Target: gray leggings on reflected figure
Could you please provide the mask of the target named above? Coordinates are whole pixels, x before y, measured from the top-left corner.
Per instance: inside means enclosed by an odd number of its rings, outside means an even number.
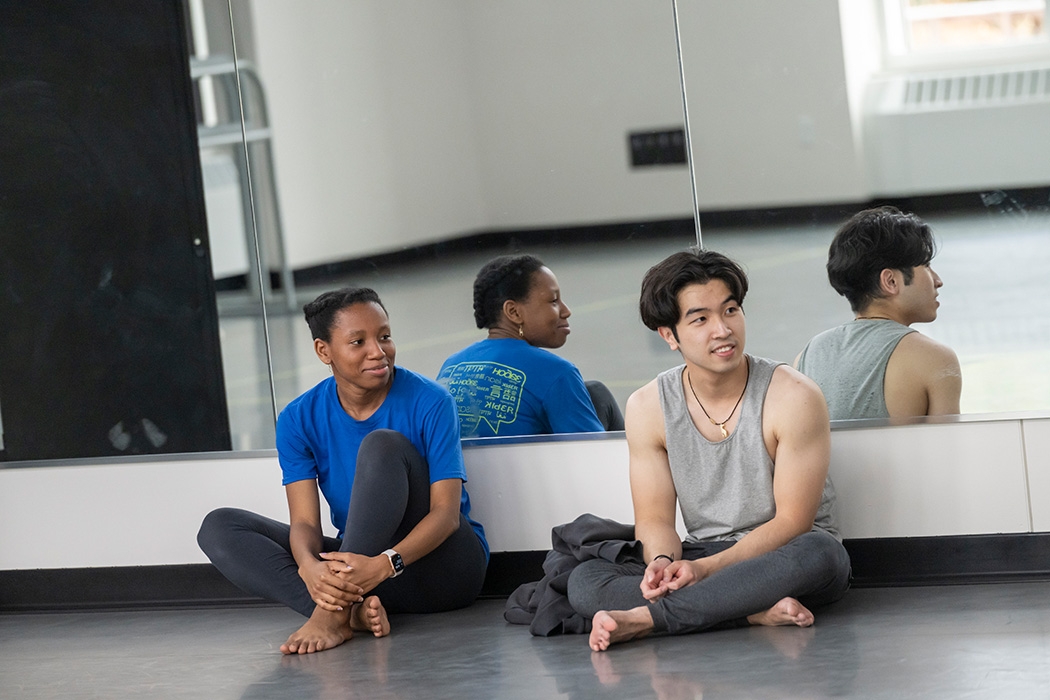
[[[745,617],[768,609],[784,597],[794,597],[808,607],[817,607],[839,600],[848,589],[850,573],[849,557],[841,543],[825,532],[815,530],[798,537],[772,552],[732,565],[693,585],[671,593],[652,604],[642,597],[639,586],[646,567],[642,561],[619,564],[599,559],[582,562],[573,571],[568,580],[568,599],[576,613],[590,618],[600,610],[627,610],[646,605],[653,617],[654,633],[676,635],[711,629],[747,625]],[[696,560],[729,548],[734,542],[683,543],[683,559]]]
[[[344,539],[323,538],[325,551],[344,551],[373,557],[396,544],[408,534],[429,511],[429,470],[426,462],[405,436],[391,430],[378,430],[365,437],[359,451]],[[244,591],[288,606],[308,617],[316,607],[298,573],[298,567],[291,553],[288,525],[241,509],[221,508],[207,515],[197,536],[200,547],[222,574]],[[388,612],[437,612],[471,605],[481,589],[487,567],[483,546],[466,518],[461,513],[459,529],[433,551],[407,568],[401,576],[385,580],[370,593],[379,596]]]

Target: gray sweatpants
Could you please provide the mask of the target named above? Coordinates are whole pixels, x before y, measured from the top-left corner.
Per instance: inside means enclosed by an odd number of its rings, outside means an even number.
[[[685,634],[709,629],[746,625],[746,616],[768,609],[784,597],[794,597],[807,607],[817,607],[836,601],[844,595],[849,586],[850,566],[848,555],[840,542],[826,532],[814,530],[798,537],[772,552],[732,565],[693,585],[670,593],[652,604],[641,595],[640,582],[646,567],[642,560],[619,564],[599,559],[581,562],[568,579],[568,599],[575,611],[589,618],[601,610],[626,610],[646,605],[653,617],[655,634]],[[733,542],[683,543],[683,559],[694,560],[713,555],[732,546]]]

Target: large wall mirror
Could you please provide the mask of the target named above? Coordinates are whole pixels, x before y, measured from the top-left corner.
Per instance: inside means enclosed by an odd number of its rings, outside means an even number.
[[[822,264],[836,222],[864,203],[884,199],[904,203],[932,223],[941,243],[934,265],[944,279],[939,320],[921,330],[956,349],[964,367],[963,413],[1046,410],[1050,401],[1050,309],[1048,303],[1050,140],[1044,137],[1050,90],[1050,57],[1039,41],[1014,54],[972,52],[950,66],[887,59],[882,29],[891,0],[722,3],[708,0],[655,3],[645,0],[450,0],[437,6],[404,1],[185,0],[186,47],[196,104],[202,177],[229,434],[224,450],[272,449],[274,413],[324,375],[298,308],[322,290],[343,284],[374,286],[391,310],[400,364],[434,377],[446,355],[481,337],[471,314],[471,281],[485,260],[508,251],[536,252],[555,270],[572,311],[573,335],[560,353],[611,388],[619,401],[678,359],[636,320],[637,287],[648,265],[694,242],[693,210],[699,206],[704,245],[741,259],[753,278],[748,304],[750,351],[790,362],[811,335],[848,317],[848,307],[827,285]],[[633,165],[630,136],[676,135],[688,106],[695,194],[687,165]],[[140,455],[168,437],[160,424],[138,414],[112,420],[105,434],[117,454]],[[13,398],[1,396],[0,420],[10,419]],[[169,391],[146,378],[140,393]],[[85,402],[76,409],[85,416],[103,412]],[[109,281],[104,269],[90,280]]]

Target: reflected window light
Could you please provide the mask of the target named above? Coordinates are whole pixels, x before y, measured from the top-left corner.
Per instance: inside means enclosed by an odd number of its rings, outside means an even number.
[[[886,37],[889,54],[898,56],[998,47],[1015,47],[1047,44],[1046,0],[883,0],[886,19]]]

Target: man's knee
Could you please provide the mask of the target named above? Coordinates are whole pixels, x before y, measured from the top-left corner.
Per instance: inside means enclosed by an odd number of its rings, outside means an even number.
[[[849,556],[842,544],[834,537],[822,531],[814,531],[800,536],[797,540],[802,547],[802,559],[799,563],[812,573],[821,575],[823,582],[819,590],[813,592],[827,599],[822,602],[832,602],[842,596],[848,588],[851,571]]]
[[[593,612],[587,612],[593,607],[594,593],[586,567],[591,562],[582,562],[571,571],[568,577],[566,585],[566,593],[570,606],[579,613],[585,615],[593,615]]]
[[[612,581],[620,576],[614,565],[602,559],[594,559],[579,563],[569,574],[566,586],[568,599],[571,606],[577,613],[590,617],[602,607],[600,603],[602,590]]]

